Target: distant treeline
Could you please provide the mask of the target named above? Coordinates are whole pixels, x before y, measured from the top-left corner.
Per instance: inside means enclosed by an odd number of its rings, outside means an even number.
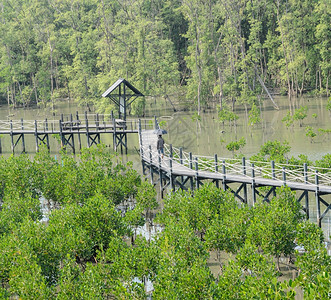
[[[15,107],[33,105],[52,106],[58,98],[72,98],[83,104],[95,104],[100,111],[106,112],[109,108],[109,102],[102,99],[101,94],[120,77],[127,79],[146,95],[168,95],[194,100],[198,113],[202,107],[214,102],[220,105],[239,103],[250,105],[264,92],[262,86],[293,96],[309,91],[328,95],[331,60],[330,0],[133,0],[1,0],[0,7],[0,100]],[[136,109],[141,108],[141,103],[135,101]]]

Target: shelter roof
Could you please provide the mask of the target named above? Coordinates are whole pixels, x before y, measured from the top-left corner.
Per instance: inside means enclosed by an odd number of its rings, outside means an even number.
[[[137,96],[144,96],[141,92],[132,85],[129,82],[122,78],[119,78],[116,82],[105,91],[102,95],[104,97],[106,97],[111,93],[118,87],[123,83],[126,86]]]

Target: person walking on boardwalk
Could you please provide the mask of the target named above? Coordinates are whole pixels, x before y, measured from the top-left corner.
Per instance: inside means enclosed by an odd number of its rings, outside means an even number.
[[[161,154],[161,156],[163,160],[164,152],[164,138],[163,140],[162,135],[160,135],[158,136],[157,145],[157,149],[160,156]]]

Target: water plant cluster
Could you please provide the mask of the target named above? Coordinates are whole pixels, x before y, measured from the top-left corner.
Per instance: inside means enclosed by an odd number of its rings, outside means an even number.
[[[294,299],[297,290],[302,289],[306,299],[326,299],[330,293],[331,279],[331,259],[324,246],[324,237],[320,228],[305,219],[300,211],[300,207],[291,191],[283,187],[270,203],[259,202],[253,207],[237,203],[232,194],[207,184],[195,192],[180,192],[169,194],[164,201],[155,218],[151,219],[151,214],[158,206],[154,187],[133,170],[130,163],[125,165],[108,153],[103,146],[91,149],[84,149],[78,159],[64,153],[55,158],[46,151],[41,151],[31,160],[27,155],[0,157],[0,297],[7,300],[16,297],[24,299],[145,299],[151,292],[154,299],[247,299],[251,298]],[[145,222],[156,223],[163,228],[150,239],[135,233]],[[298,271],[295,280],[279,280],[284,268],[278,260],[288,257],[290,266]],[[219,258],[215,263],[219,266],[217,274],[210,272],[210,253],[216,251]],[[232,255],[229,261],[221,260],[221,254],[225,252]],[[300,254],[295,252],[296,243],[306,250]]]

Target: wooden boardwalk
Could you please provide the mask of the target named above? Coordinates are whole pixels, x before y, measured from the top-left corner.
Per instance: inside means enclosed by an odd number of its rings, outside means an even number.
[[[231,191],[237,198],[246,204],[250,198],[254,204],[259,196],[266,202],[276,193],[276,188],[283,186],[287,186],[292,190],[298,191],[298,201],[304,201],[303,208],[309,218],[309,193],[313,193],[317,208],[317,221],[321,227],[321,222],[331,208],[331,204],[321,197],[324,195],[331,195],[331,169],[319,169],[305,165],[301,166],[287,165],[281,164],[249,161],[244,158],[242,160],[225,158],[201,156],[194,156],[190,153],[184,152],[182,148],[176,148],[171,145],[165,145],[165,154],[162,160],[156,149],[157,135],[151,130],[141,130],[139,135],[140,151],[144,172],[148,171],[152,182],[154,182],[154,176],[158,176],[157,180],[160,184],[161,196],[166,188],[173,190],[178,188],[187,190],[197,188],[206,181],[213,182],[218,186]],[[250,187],[250,193],[248,193],[248,187]],[[261,192],[261,187],[264,187]]]
[[[125,120],[116,119],[111,115],[87,114],[81,115],[77,113],[74,115],[69,115],[65,116],[61,115],[61,118],[57,120],[51,120],[47,119],[43,120],[0,120],[0,136],[10,136],[11,148],[13,154],[19,145],[21,145],[22,152],[26,152],[25,136],[32,135],[35,137],[35,148],[37,152],[40,145],[44,144],[50,150],[50,144],[49,139],[51,135],[58,135],[61,143],[61,147],[68,148],[75,153],[77,144],[80,150],[82,147],[81,137],[85,135],[87,143],[87,147],[100,143],[100,137],[104,134],[111,134],[113,138],[113,144],[115,152],[119,148],[123,151],[127,152],[127,134],[137,134],[139,125],[146,129],[151,128],[153,123],[153,119],[145,119],[140,121],[135,119],[123,121]],[[2,153],[2,146],[0,137],[0,153]]]

